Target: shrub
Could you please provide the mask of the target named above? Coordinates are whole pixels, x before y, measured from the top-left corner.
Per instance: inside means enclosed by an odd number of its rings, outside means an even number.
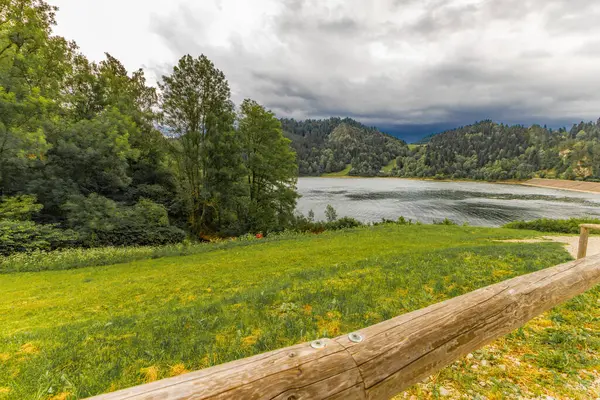
[[[328,204],[325,211],[325,215],[328,222],[332,222],[336,221],[338,217],[335,208],[329,204]]]
[[[0,254],[7,255],[18,252],[29,252],[37,250],[52,250],[66,246],[75,242],[76,236],[73,231],[63,231],[52,225],[43,225],[30,221],[8,220],[0,220]]]
[[[392,220],[383,218],[381,222],[376,222],[372,224],[375,226],[388,224],[403,225],[413,225],[413,221],[402,216],[401,216],[396,220]]]
[[[528,221],[515,221],[504,225],[505,228],[516,229],[522,229],[533,230],[543,232],[565,233],[576,234],[580,231],[579,225],[585,223],[600,224],[600,219],[594,218],[574,218],[558,220],[560,219],[548,219],[545,218]]]
[[[340,218],[329,222],[319,221],[315,221],[302,215],[299,215],[295,217],[291,231],[296,232],[303,232],[320,233],[329,230],[338,230],[352,228],[362,226],[365,224],[353,218],[347,217]]]
[[[0,202],[0,255],[7,255],[18,252],[28,252],[38,250],[53,250],[71,244],[75,241],[76,235],[71,231],[63,231],[59,229],[54,225],[42,225],[30,220],[33,215],[37,213],[42,209],[41,205],[36,203],[36,196],[17,196],[15,197],[3,197]]]
[[[433,224],[436,225],[442,225],[453,226],[458,225],[457,223],[447,218],[443,219],[445,220],[439,221],[434,221]]]
[[[348,217],[344,217],[330,222],[325,223],[325,230],[336,230],[352,228],[358,227],[364,224],[353,218]]]
[[[71,227],[78,232],[80,244],[89,247],[108,246],[159,245],[178,243],[185,239],[185,232],[176,227],[169,225],[168,213],[164,206],[142,198],[132,207],[122,206],[109,199],[93,194],[87,197],[74,197],[64,207],[67,212],[68,220]]]

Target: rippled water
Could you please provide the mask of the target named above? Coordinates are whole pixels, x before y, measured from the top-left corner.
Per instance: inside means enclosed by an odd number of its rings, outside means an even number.
[[[514,220],[542,218],[564,218],[582,216],[591,216],[600,217],[600,195],[506,184],[497,184],[466,182],[444,182],[381,178],[354,178],[350,179],[330,178],[299,178],[298,189],[302,197],[298,203],[298,210],[306,215],[311,208],[315,213],[317,219],[324,219],[324,208],[330,203],[337,211],[339,216],[349,216],[365,222],[379,221],[383,218],[396,219],[400,216],[427,223],[449,218],[456,222],[479,226],[498,226]]]

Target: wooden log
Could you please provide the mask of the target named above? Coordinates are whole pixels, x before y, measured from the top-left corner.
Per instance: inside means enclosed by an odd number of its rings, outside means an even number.
[[[577,259],[580,259],[586,257],[587,252],[587,248],[589,237],[589,227],[584,225],[580,225],[580,236],[579,240],[578,249]]]
[[[387,399],[443,368],[459,358],[512,331],[536,316],[600,283],[600,254],[508,280],[386,321],[358,331],[364,340],[358,343],[345,336],[325,340],[326,346],[318,349],[302,344],[176,377],[96,397],[97,400],[136,399],[275,399]]]
[[[600,224],[582,224],[578,226],[586,228],[589,230],[600,230]]]

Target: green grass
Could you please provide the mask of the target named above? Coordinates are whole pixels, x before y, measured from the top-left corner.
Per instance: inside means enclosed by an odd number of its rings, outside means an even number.
[[[341,171],[337,172],[330,173],[326,173],[321,175],[323,177],[335,177],[348,176],[352,168],[352,166],[351,164],[347,164],[345,169]]]
[[[37,251],[29,253],[16,253],[9,256],[0,256],[0,274],[19,272],[33,272],[59,270],[66,270],[94,266],[100,266],[141,260],[175,256],[196,255],[205,252],[236,247],[241,247],[251,244],[256,238],[252,235],[223,241],[216,243],[184,243],[160,246],[116,247],[90,248],[73,248],[54,251]],[[282,234],[271,234],[266,241],[274,241],[289,237],[293,237],[298,234],[291,232],[286,232]]]
[[[337,336],[481,287],[569,260],[570,256],[557,243],[506,243],[497,240],[535,237],[536,232],[453,226],[400,226],[391,224],[315,235],[302,235],[227,247],[217,245],[195,255],[140,260],[128,263],[60,271],[25,272],[0,275],[0,398],[15,399],[79,398],[123,388],[318,338]],[[488,348],[477,353],[474,359],[445,370],[429,382],[410,389],[420,398],[435,397],[440,384],[493,398],[495,392],[524,390],[520,380],[538,379],[539,390],[530,385],[532,394],[545,391],[572,396],[575,385],[591,386],[590,374],[600,363],[600,317],[597,304],[600,294],[597,289],[542,317],[538,325],[531,325]],[[467,364],[488,357],[492,366],[504,355],[521,359],[520,368],[532,365],[539,373],[513,368],[523,376],[519,377],[494,369],[481,376]],[[480,379],[493,382],[485,387],[476,384]]]
[[[417,144],[408,144],[409,151],[410,150],[414,150],[423,145]]]
[[[382,172],[386,173],[390,173],[396,166],[396,159],[394,159],[387,165],[382,168]]]
[[[533,230],[542,232],[580,234],[579,224],[600,224],[600,219],[594,218],[582,218],[558,219],[551,219],[544,218],[528,221],[516,221],[508,223],[503,227],[513,229],[520,229]],[[593,231],[590,233],[598,233]]]

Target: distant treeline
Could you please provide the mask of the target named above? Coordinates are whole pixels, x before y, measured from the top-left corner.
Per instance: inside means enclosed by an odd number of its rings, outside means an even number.
[[[576,124],[568,131],[564,128],[553,130],[537,125],[529,127],[518,125],[511,126],[497,123],[487,120],[432,136],[427,144],[417,147],[407,155],[398,157],[391,175],[409,177],[466,178],[482,180],[527,179],[532,177],[595,180],[600,179],[600,121]]]
[[[398,157],[408,155],[409,151],[406,143],[396,138],[382,133],[375,128],[365,126],[354,120],[350,119],[330,118],[331,119],[297,121],[293,119],[281,119],[282,125],[285,135],[292,140],[292,145],[298,156],[299,169],[300,175],[309,176],[318,176],[324,173],[343,171],[348,165],[352,166],[349,174],[359,176],[378,176],[384,167]]]
[[[403,142],[352,120],[329,119],[320,121],[310,120],[304,121],[282,120],[283,127],[298,155],[300,175],[320,175],[324,173],[341,171],[351,164],[350,175],[415,177],[449,179],[471,179],[492,181],[511,179],[526,179],[534,177],[567,179],[600,180],[600,121],[575,124],[570,130],[563,129],[553,130],[537,125],[529,127],[518,125],[511,126],[486,120],[431,136],[420,145],[408,146]]]

